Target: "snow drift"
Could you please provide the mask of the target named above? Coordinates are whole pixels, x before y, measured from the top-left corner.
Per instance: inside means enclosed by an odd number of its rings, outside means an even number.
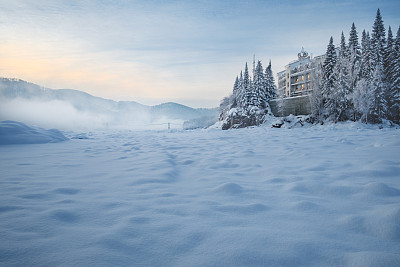
[[[22,123],[13,121],[2,121],[0,124],[0,145],[21,144],[33,144],[50,143],[54,143],[63,141],[68,140],[60,131],[55,129],[47,130],[41,128],[35,127],[30,127]]]

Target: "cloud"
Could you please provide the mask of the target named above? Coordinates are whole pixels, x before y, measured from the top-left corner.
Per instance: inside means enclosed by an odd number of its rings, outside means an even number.
[[[217,106],[221,97],[230,91],[234,79],[246,61],[251,61],[253,53],[266,64],[271,57],[274,72],[280,71],[286,63],[283,59],[294,59],[303,45],[311,53],[318,55],[324,53],[330,36],[338,40],[342,29],[346,34],[354,20],[359,31],[372,25],[377,7],[375,1],[285,1],[213,1],[209,0],[197,1],[61,1],[28,0],[4,1],[0,12],[0,33],[3,37],[0,43],[0,69],[10,77],[17,77],[55,88],[71,88],[86,91],[95,95],[120,100],[150,99],[151,104],[156,101],[163,102],[168,99],[180,99],[194,103],[198,99],[204,99],[202,106]],[[395,11],[400,8],[398,1],[384,1],[379,4],[386,23],[397,27],[398,15]]]

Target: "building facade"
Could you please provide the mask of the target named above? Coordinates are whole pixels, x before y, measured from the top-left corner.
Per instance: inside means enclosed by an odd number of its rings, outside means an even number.
[[[285,70],[277,73],[278,89],[278,93],[284,97],[289,97],[302,96],[307,95],[311,93],[315,84],[315,75],[319,74],[322,67],[322,63],[324,59],[323,55],[313,58],[306,53],[303,48],[302,50],[298,55],[298,59],[291,62],[285,66]]]

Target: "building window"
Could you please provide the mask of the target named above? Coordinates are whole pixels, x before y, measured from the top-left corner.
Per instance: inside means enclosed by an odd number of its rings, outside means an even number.
[[[310,80],[310,74],[307,74],[307,80]]]
[[[304,75],[302,75],[301,78],[302,81],[304,81]]]

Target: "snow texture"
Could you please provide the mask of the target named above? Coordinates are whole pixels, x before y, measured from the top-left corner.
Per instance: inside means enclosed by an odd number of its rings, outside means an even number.
[[[370,129],[360,124],[344,123],[320,126],[282,129],[262,127],[223,131],[219,130],[175,131],[118,131],[113,132],[71,133],[71,141],[51,144],[0,146],[0,266],[400,266],[400,133],[398,129]]]
[[[0,124],[0,145],[23,144],[33,144],[50,143],[54,143],[63,141],[68,140],[60,131],[55,129],[47,130],[41,128],[35,127],[30,127],[20,122],[10,121],[2,121]]]

